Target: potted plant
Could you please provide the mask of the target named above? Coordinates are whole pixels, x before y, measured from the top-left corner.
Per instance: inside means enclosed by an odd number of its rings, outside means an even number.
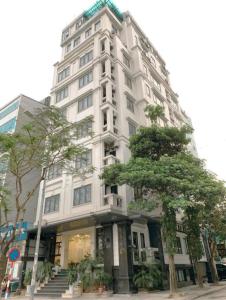
[[[140,266],[140,270],[134,275],[133,279],[134,283],[139,290],[142,291],[147,291],[159,288],[162,282],[162,278],[161,274],[160,267],[158,264],[154,263],[142,263]]]
[[[112,279],[110,275],[106,273],[105,273],[103,269],[100,269],[95,272],[95,283],[98,289],[98,291],[101,295],[106,289],[107,291],[107,289],[111,283]]]
[[[45,271],[44,264],[43,262],[39,262],[38,265],[37,269],[36,280],[38,284],[36,285],[40,286],[44,286],[45,276]]]
[[[53,275],[53,269],[52,271],[53,267],[53,264],[47,261],[43,262],[44,273],[45,277],[45,283],[48,283],[49,279],[51,279]]]
[[[81,285],[81,292],[93,292],[94,290],[95,278],[95,270],[98,262],[89,255],[87,255],[81,261],[78,266],[79,277]]]
[[[31,269],[27,269],[25,272],[24,280],[23,281],[24,286],[25,284],[27,291],[26,289],[26,294],[28,295],[30,294],[31,284],[32,275],[32,271]]]
[[[74,291],[74,285],[78,278],[78,274],[77,265],[73,263],[72,263],[70,264],[69,265],[67,275],[68,276],[69,292],[69,293],[73,295]]]

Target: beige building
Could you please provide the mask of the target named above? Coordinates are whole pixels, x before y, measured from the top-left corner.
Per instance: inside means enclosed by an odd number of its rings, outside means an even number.
[[[71,22],[67,27],[63,29],[61,42],[62,54],[61,60],[54,65],[54,77],[50,104],[60,108],[70,122],[79,122],[91,115],[94,121],[81,129],[80,138],[78,142],[86,146],[89,150],[84,160],[78,158],[75,163],[78,169],[88,167],[92,164],[95,168],[94,172],[83,177],[68,175],[56,168],[51,170],[46,186],[44,212],[44,219],[45,225],[43,232],[52,237],[54,250],[49,254],[49,258],[60,263],[63,268],[67,268],[69,262],[77,262],[87,254],[102,257],[105,265],[105,270],[113,275],[115,292],[128,292],[133,289],[131,281],[134,270],[140,259],[145,260],[152,256],[161,259],[162,264],[167,268],[168,259],[161,241],[159,224],[143,215],[135,216],[129,216],[127,206],[129,201],[133,200],[133,192],[128,186],[104,186],[99,177],[104,167],[111,164],[128,161],[130,154],[127,146],[129,137],[142,125],[148,125],[148,121],[145,116],[144,109],[148,104],[158,104],[164,107],[166,117],[158,120],[159,124],[164,125],[180,126],[191,122],[179,105],[178,96],[171,87],[165,62],[128,11],[121,14],[112,2],[100,0],[91,8]],[[178,230],[178,253],[176,257],[178,281],[190,283],[191,263],[188,254],[185,235],[181,226]],[[94,133],[93,137],[88,136],[91,129]],[[196,151],[194,143],[191,147],[192,151]]]

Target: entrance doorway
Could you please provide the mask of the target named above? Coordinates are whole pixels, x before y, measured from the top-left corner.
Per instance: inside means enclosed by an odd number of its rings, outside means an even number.
[[[68,264],[73,263],[77,263],[81,261],[85,256],[90,255],[91,255],[91,235],[89,234],[78,234],[70,236],[69,235],[68,248]]]

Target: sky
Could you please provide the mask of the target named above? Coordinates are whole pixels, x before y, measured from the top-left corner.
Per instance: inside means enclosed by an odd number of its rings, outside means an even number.
[[[207,168],[218,175],[221,179],[226,180],[226,167],[225,163],[226,149],[226,103],[225,99],[226,87],[226,32],[226,20],[225,16],[226,6],[226,0],[113,0],[121,11],[129,10],[144,32],[166,62],[167,68],[170,72],[171,85],[174,91],[179,94],[179,100],[182,107],[192,119],[199,157],[206,160]],[[53,64],[60,60],[61,54],[60,42],[62,29],[76,17],[93,4],[96,0],[5,0],[0,2],[0,35],[1,39],[0,56],[0,107],[13,99],[21,93],[38,100],[45,98],[49,93],[52,86],[53,70]]]

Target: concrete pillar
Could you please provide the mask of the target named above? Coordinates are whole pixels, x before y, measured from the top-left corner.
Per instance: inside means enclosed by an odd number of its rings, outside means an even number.
[[[116,278],[115,291],[115,292],[124,294],[136,292],[136,290],[133,283],[133,274],[134,276],[133,267],[132,242],[131,226],[132,222],[131,220],[125,220],[117,223],[118,225],[118,237],[119,255],[119,259],[118,278]]]
[[[106,223],[108,224],[103,224],[104,234],[103,240],[104,239],[103,243],[104,247],[104,271],[110,275],[112,276],[113,264],[114,264],[113,257],[113,227],[112,223]]]

